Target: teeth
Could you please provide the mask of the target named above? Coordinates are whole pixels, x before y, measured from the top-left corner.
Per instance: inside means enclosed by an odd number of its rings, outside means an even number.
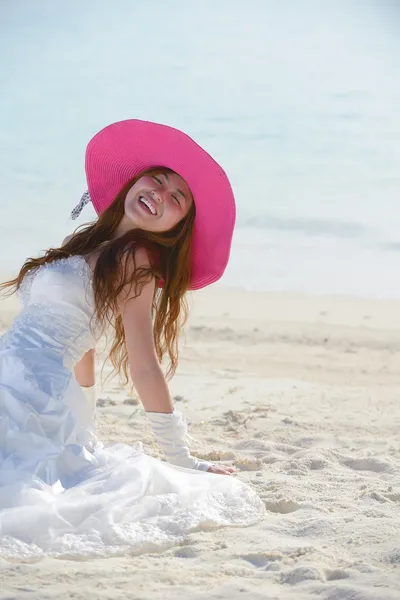
[[[153,215],[157,214],[155,209],[151,202],[149,201],[145,198],[141,196],[139,199],[139,201],[140,201],[147,206]]]

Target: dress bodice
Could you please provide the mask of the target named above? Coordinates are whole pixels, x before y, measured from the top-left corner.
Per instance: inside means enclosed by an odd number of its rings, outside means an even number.
[[[24,348],[40,348],[51,353],[62,360],[69,368],[78,361],[85,352],[94,346],[98,335],[98,330],[94,317],[94,302],[92,284],[92,270],[83,256],[72,256],[43,265],[26,276],[18,292],[22,302],[22,310],[14,321],[12,326],[2,339],[2,345],[17,347],[22,344]]]

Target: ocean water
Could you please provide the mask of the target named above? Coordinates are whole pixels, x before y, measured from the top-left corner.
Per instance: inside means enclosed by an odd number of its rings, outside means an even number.
[[[87,207],[78,222],[68,221],[69,213],[85,189],[84,154],[86,143],[95,132],[112,121],[134,117],[163,122],[187,131],[222,164],[230,177],[236,195],[238,218],[230,264],[221,284],[255,289],[365,295],[379,297],[400,297],[400,3],[396,0],[284,0],[197,0],[111,0],[34,0],[0,0],[0,133],[1,153],[0,272],[10,274],[27,258],[61,242],[66,233],[95,214]]]

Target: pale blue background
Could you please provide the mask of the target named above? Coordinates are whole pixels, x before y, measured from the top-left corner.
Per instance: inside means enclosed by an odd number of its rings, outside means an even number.
[[[299,290],[381,296],[400,296],[400,207],[400,2],[393,0],[283,0],[145,0],[69,0],[0,0],[0,128],[1,162],[0,270],[7,273],[27,257],[59,242],[75,225],[67,217],[85,189],[83,164],[85,144],[96,131],[112,121],[135,117],[167,123],[187,131],[223,164],[232,181],[238,203],[238,222],[231,263],[223,284],[273,290]],[[93,215],[88,208],[79,223]]]

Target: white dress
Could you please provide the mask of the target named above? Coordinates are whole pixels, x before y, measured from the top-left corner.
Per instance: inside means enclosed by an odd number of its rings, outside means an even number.
[[[98,331],[93,323],[94,306],[91,269],[84,258],[75,256],[45,265],[24,280],[21,292],[23,307],[10,328],[0,340],[0,555],[11,557],[71,556],[119,554],[127,551],[136,553],[162,550],[181,541],[191,530],[224,525],[248,525],[261,519],[264,509],[263,504],[251,488],[235,478],[175,467],[145,454],[141,442],[131,446],[122,443],[104,444],[96,439],[93,410],[72,373],[74,364],[95,344]]]

